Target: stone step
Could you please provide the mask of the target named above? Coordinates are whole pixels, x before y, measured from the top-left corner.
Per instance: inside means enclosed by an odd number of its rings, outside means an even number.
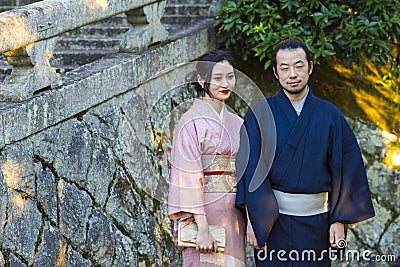
[[[12,67],[10,66],[5,66],[1,64],[0,65],[0,85],[8,75],[10,75],[12,71]],[[57,73],[63,74],[75,69],[76,69],[81,66],[79,65],[62,65],[64,66],[56,67],[55,68]]]
[[[0,6],[22,6],[30,4],[37,2],[39,2],[39,0],[0,0]]]
[[[74,38],[78,37],[83,38],[101,38],[99,37],[106,38],[104,37],[121,38],[129,29],[129,27],[125,26],[118,27],[100,26],[96,24],[92,24],[94,25],[90,25],[82,27],[72,31],[67,32],[61,35],[60,38]]]
[[[98,50],[94,50],[68,49],[69,50],[55,51],[53,57],[49,60],[52,67],[58,68],[65,65],[70,66],[81,66],[89,63],[99,59],[107,54],[112,53],[118,52],[118,49],[110,50],[112,49],[104,50],[106,49]]]
[[[63,66],[81,66],[89,63],[99,59],[104,56],[110,53],[114,53],[118,52],[118,49],[93,49],[89,50],[75,49],[67,49],[63,50],[54,51],[53,56],[50,60],[50,65],[57,69],[64,68]],[[0,55],[0,67],[3,70],[0,70],[0,75],[5,75],[10,73],[12,66],[7,63],[7,59],[4,55]]]
[[[15,8],[15,6],[4,6],[0,5],[0,13],[6,11],[11,10]]]
[[[88,25],[92,25],[108,27],[123,27],[129,24],[128,22],[125,14],[121,14],[99,21]]]
[[[193,4],[191,5],[198,4],[207,4],[211,5],[213,1],[214,0],[167,0],[167,6],[173,4]]]
[[[55,48],[55,50],[77,49],[89,51],[90,50],[116,50],[120,47],[119,46],[121,40],[119,39],[112,38],[104,39],[105,38],[100,39],[76,38],[60,38],[57,42]]]
[[[175,25],[173,24],[185,25],[197,22],[205,18],[205,16],[194,15],[190,16],[184,15],[171,15],[169,16],[163,16],[161,20],[162,23],[164,24],[168,24]]]
[[[164,16],[175,15],[185,15],[190,16],[192,15],[208,17],[208,10],[210,6],[209,4],[195,4],[191,5],[185,4],[170,4],[170,5],[166,7],[165,14]]]
[[[90,50],[74,49],[69,49],[65,50],[54,51],[53,56],[50,60],[51,66],[56,67],[67,65],[76,65],[80,66],[96,60],[102,57],[107,54],[112,53],[118,52],[118,49],[99,49],[95,50],[95,49]],[[0,66],[8,68],[13,67],[7,63],[7,59],[4,55],[0,55]]]

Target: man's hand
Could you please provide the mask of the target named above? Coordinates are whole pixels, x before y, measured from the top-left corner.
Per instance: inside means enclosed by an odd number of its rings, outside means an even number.
[[[343,224],[339,222],[334,222],[336,223],[331,224],[330,229],[330,241],[331,247],[336,248],[344,248],[346,243],[342,244],[339,244],[339,241],[345,242],[345,237],[344,224]]]

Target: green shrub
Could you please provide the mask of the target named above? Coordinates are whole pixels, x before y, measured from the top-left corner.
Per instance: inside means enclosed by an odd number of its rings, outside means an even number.
[[[228,47],[235,49],[240,49],[244,60],[250,56],[254,56],[265,62],[265,68],[270,67],[270,57],[276,44],[287,38],[295,38],[305,42],[316,62],[321,57],[331,56],[338,54],[345,58],[356,59],[364,56],[375,62],[384,63],[394,58],[390,52],[394,47],[399,46],[400,20],[400,0],[327,0],[323,1],[315,0],[300,1],[296,0],[275,0],[271,1],[255,0],[238,0],[236,1],[225,1],[223,5],[218,12],[218,17],[222,23],[220,30],[220,40]]]

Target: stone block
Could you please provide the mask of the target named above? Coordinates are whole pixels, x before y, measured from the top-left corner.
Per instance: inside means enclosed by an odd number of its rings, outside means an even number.
[[[91,212],[92,202],[90,198],[87,193],[79,189],[76,185],[68,183],[60,179],[58,186],[59,212],[60,216],[59,221],[60,219],[59,225],[61,234],[71,241],[75,247],[80,247],[84,245],[87,237],[86,234],[86,226],[89,220],[89,216]]]
[[[140,204],[140,196],[135,192],[134,187],[132,183],[128,178],[120,166],[116,174],[116,178],[110,190],[110,195],[106,205],[106,212],[124,229],[122,230],[130,235],[128,236],[133,236],[139,223],[137,217],[138,219],[138,211]]]
[[[38,204],[42,209],[45,216],[47,216],[52,223],[57,224],[57,183],[56,178],[51,171],[51,170],[41,164],[37,163],[35,166],[36,177],[37,191],[37,200]]]
[[[6,183],[9,188],[21,191],[32,197],[35,196],[35,181],[33,165],[32,151],[32,147],[31,143],[27,142],[23,142],[18,144],[9,146],[4,149],[1,154],[2,166],[2,173]]]
[[[108,218],[104,214],[101,210],[95,209],[92,214],[89,220],[88,233],[86,245],[86,249],[89,253],[94,262],[100,266],[108,267],[112,266],[115,249],[115,238],[113,234],[114,228]]]
[[[382,234],[385,230],[385,228],[389,221],[392,220],[392,212],[383,207],[373,198],[373,203],[376,215],[374,218],[349,226],[357,235],[365,245],[366,244],[371,248],[376,247],[380,239]]]
[[[57,153],[58,136],[59,132],[59,127],[51,127],[45,131],[33,136],[33,148],[34,158],[38,158],[48,164],[52,164],[54,160]]]
[[[72,246],[68,246],[66,255],[65,260],[65,267],[78,267],[76,266],[83,267],[91,267],[92,265],[90,261],[84,258],[81,254],[74,250]]]
[[[400,176],[398,171],[391,169],[387,168],[384,164],[376,160],[367,170],[367,174],[370,188],[371,192],[377,196],[377,201],[383,203],[380,205],[385,205],[386,209],[398,212],[398,208],[400,205]]]
[[[75,182],[81,186],[86,185],[87,173],[91,164],[91,160],[93,152],[93,144],[92,137],[84,122],[81,122],[76,120],[72,120],[65,123],[60,127],[59,132],[57,148],[57,153],[54,160],[54,166],[59,176],[71,181]]]
[[[1,172],[0,174],[0,230],[3,234],[3,228],[6,222],[7,214],[6,215],[8,204],[8,190],[7,185]],[[0,235],[0,243],[4,242],[3,241],[3,235]],[[0,265],[1,267],[1,263]]]
[[[32,264],[34,257],[36,245],[42,222],[42,217],[40,211],[38,210],[35,202],[23,195],[13,190],[9,190],[8,217],[8,222],[5,227],[4,232],[4,240],[3,247],[21,256],[26,261],[31,264]]]
[[[47,222],[45,222],[41,238],[41,242],[38,247],[38,251],[37,252],[32,266],[34,267],[55,266],[63,260],[63,256],[61,253],[61,238],[60,234],[59,229],[52,226]]]
[[[400,257],[399,255],[400,241],[400,217],[398,217],[393,221],[391,222],[389,226],[386,230],[382,237],[380,244],[380,247],[383,252],[387,255],[395,255],[396,257]]]
[[[17,267],[27,267],[27,265],[25,264],[18,258],[13,254],[11,253],[9,256],[9,258],[10,266]]]
[[[114,233],[116,242],[115,249],[116,253],[114,262],[114,266],[124,267],[137,266],[138,266],[138,257],[136,249],[134,244],[130,238],[122,234],[120,231],[116,230]]]

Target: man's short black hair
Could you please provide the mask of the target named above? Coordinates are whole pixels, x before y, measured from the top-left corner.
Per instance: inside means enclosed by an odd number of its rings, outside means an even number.
[[[279,50],[290,49],[295,49],[299,48],[303,49],[306,55],[306,58],[308,62],[309,68],[311,65],[311,57],[309,51],[307,47],[303,42],[293,39],[286,39],[278,44],[275,48],[271,59],[272,63],[272,65],[276,70],[277,66],[277,62],[276,57]]]

